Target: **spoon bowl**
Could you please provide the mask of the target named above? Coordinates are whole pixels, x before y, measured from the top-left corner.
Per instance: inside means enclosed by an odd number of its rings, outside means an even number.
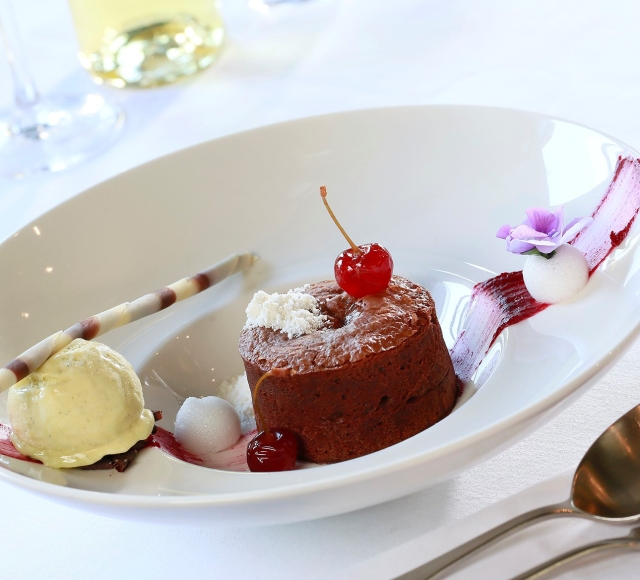
[[[601,434],[588,450],[579,465],[574,476],[571,493],[572,503],[575,508],[600,519],[613,520],[638,521],[640,517],[640,433],[640,404],[627,412]]]

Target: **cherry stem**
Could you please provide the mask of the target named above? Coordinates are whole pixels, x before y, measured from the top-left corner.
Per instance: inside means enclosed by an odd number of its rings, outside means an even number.
[[[337,219],[332,211],[326,198],[327,194],[326,186],[320,186],[320,194],[323,200],[325,206],[331,217],[336,225],[347,241],[350,245],[352,249],[355,254],[359,254],[361,250],[355,244],[347,234]]]

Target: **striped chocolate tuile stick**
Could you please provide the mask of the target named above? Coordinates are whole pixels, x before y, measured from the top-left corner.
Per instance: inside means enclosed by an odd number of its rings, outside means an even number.
[[[191,297],[236,273],[245,269],[254,263],[258,257],[252,254],[234,254],[193,276],[178,281],[153,293],[143,296],[132,302],[127,302],[95,315],[75,324],[64,331],[57,332],[33,346],[0,369],[0,392],[4,391],[38,368],[49,358],[77,338],[91,340],[111,330],[160,311],[175,303]]]

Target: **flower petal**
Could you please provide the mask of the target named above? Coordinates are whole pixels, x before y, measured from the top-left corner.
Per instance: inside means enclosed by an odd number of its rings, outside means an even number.
[[[559,245],[557,241],[551,238],[547,238],[545,239],[519,239],[519,241],[541,247],[549,247],[554,248]]]
[[[507,240],[507,250],[512,253],[517,254],[521,254],[534,248],[532,244],[522,242],[519,240]]]
[[[577,234],[594,221],[592,217],[586,217],[582,218],[577,218],[571,221],[564,230],[561,239],[559,243],[562,244],[566,243],[572,240]]]
[[[506,225],[501,226],[497,232],[496,235],[497,238],[506,239],[506,238],[510,233],[512,229],[512,227],[508,224],[504,224]]]
[[[533,207],[525,210],[528,220],[528,225],[539,232],[543,232],[547,235],[559,231],[562,222],[563,212],[563,208],[562,206],[554,212],[552,212],[545,208],[539,207]]]
[[[592,222],[592,218],[579,218],[570,222],[567,227],[563,227],[564,217],[564,206],[559,206],[553,211],[540,207],[533,207],[525,210],[527,218],[518,226],[512,227],[508,224],[503,225],[496,233],[496,237],[505,239],[507,244],[507,250],[513,253],[520,254],[535,248],[543,254],[548,254],[564,243],[573,239],[578,233]]]
[[[526,225],[522,224],[512,229],[510,235],[515,239],[521,240],[526,239],[543,239],[547,237],[546,233],[536,230]]]
[[[564,218],[564,206],[560,206],[553,212],[557,221],[554,226],[555,233],[561,233],[563,228]]]
[[[538,251],[544,254],[547,254],[552,252],[556,250],[558,245],[554,244],[553,246],[541,246],[539,243],[536,247]]]

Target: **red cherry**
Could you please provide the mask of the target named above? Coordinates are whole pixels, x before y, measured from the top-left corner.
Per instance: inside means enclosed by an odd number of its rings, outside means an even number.
[[[268,429],[257,434],[249,443],[247,449],[247,462],[251,472],[270,472],[291,470],[295,466],[298,450],[298,442],[296,437],[292,432],[287,429]]]
[[[342,227],[332,211],[326,198],[327,192],[325,186],[320,186],[320,193],[327,210],[334,222],[352,248],[343,252],[337,257],[334,268],[335,277],[338,284],[344,291],[355,298],[359,298],[382,291],[388,287],[393,271],[393,261],[389,252],[377,243],[356,246]]]
[[[355,298],[359,298],[382,291],[388,287],[393,271],[393,261],[389,252],[378,244],[374,243],[358,246],[359,252],[355,253],[353,249],[347,249],[338,256],[335,262],[334,271],[337,283],[347,293]]]

